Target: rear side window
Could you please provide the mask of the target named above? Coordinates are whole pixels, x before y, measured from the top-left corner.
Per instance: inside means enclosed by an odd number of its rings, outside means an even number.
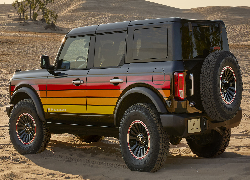
[[[96,37],[95,51],[94,62],[94,67],[105,68],[105,67],[114,66],[118,66],[124,57],[125,55],[126,44],[125,40],[127,35],[127,33],[123,31],[118,31],[120,32],[113,32],[101,34],[97,34]]]
[[[90,40],[90,36],[78,37],[80,36],[73,36],[68,38],[67,38],[59,57],[59,60],[63,60],[62,63],[61,68],[64,69],[82,69],[87,67],[88,53]]]
[[[133,51],[133,59],[134,61],[147,62],[155,60],[157,61],[166,60],[167,56],[168,56],[167,47],[167,39],[168,31],[166,27],[153,27],[149,28],[135,29],[134,32],[133,47],[132,45]]]

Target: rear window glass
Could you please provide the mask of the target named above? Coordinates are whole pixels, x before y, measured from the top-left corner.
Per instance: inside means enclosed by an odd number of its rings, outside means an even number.
[[[214,47],[220,47],[222,51],[223,49],[223,43],[221,34],[219,24],[211,23],[192,23],[192,27],[191,25],[190,27],[188,23],[184,23],[181,29],[182,33],[182,55],[183,59],[204,58],[211,52],[211,48]]]

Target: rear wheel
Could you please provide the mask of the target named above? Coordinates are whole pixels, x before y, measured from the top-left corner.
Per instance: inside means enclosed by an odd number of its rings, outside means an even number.
[[[154,172],[160,169],[163,165],[166,159],[167,153],[169,150],[169,140],[162,127],[158,113],[153,105],[139,103],[132,106],[126,110],[120,124],[119,135],[119,139],[121,148],[121,152],[124,160],[130,170],[135,171],[139,171]]]
[[[209,133],[198,135],[193,135],[186,138],[188,144],[193,153],[200,157],[210,158],[222,154],[225,150],[229,143],[231,134],[231,129],[229,129],[222,127],[224,128],[219,128],[216,130],[211,130],[211,132]]]
[[[51,136],[47,127],[46,126],[46,122],[41,121],[38,115],[37,114],[36,109],[31,99],[24,99],[26,100],[22,100],[15,105],[11,113],[11,115],[9,121],[9,130],[10,138],[13,144],[15,149],[21,154],[25,154],[38,153],[44,151],[49,141]]]

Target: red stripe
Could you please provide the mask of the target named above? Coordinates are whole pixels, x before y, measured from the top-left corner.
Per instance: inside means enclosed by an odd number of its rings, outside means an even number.
[[[15,87],[15,85],[11,85],[11,91],[14,91]]]
[[[81,89],[86,89],[86,84],[83,84],[79,86],[76,86],[72,84],[48,84],[47,87],[48,92],[50,90],[66,90]]]
[[[91,76],[93,77],[89,76],[91,77],[88,76],[87,78],[87,82],[95,82],[99,83],[104,82],[111,82],[109,81],[115,77],[120,78],[118,79],[123,79],[124,83],[126,80],[126,76],[121,76],[115,75],[113,76],[109,76],[95,77]]]
[[[170,75],[165,75],[165,81],[170,81]]]
[[[156,85],[152,82],[146,81],[144,82],[140,82],[143,83],[148,84],[152,86],[157,89],[170,89],[170,81],[165,81],[164,84],[160,85]],[[128,86],[136,83],[134,82],[128,82],[126,86]]]
[[[32,85],[33,88],[38,91],[45,91],[46,89],[46,84],[40,84],[38,85]]]
[[[126,88],[126,82],[123,82],[123,83],[116,85],[109,83],[87,83],[87,89],[122,89]]]

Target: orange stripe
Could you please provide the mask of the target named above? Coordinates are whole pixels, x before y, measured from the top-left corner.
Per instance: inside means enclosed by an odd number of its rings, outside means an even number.
[[[87,90],[87,96],[90,97],[119,97],[122,91],[123,90]]]
[[[37,92],[40,98],[41,97],[46,97],[46,91],[37,91]]]
[[[83,97],[87,96],[85,94],[86,90],[67,90],[65,91],[47,91],[47,97]]]
[[[85,106],[86,102],[86,98],[41,98],[42,105],[43,104],[73,104],[71,105],[76,104],[84,104]]]
[[[170,96],[170,90],[159,90],[159,91],[165,99],[165,97],[168,97]]]

